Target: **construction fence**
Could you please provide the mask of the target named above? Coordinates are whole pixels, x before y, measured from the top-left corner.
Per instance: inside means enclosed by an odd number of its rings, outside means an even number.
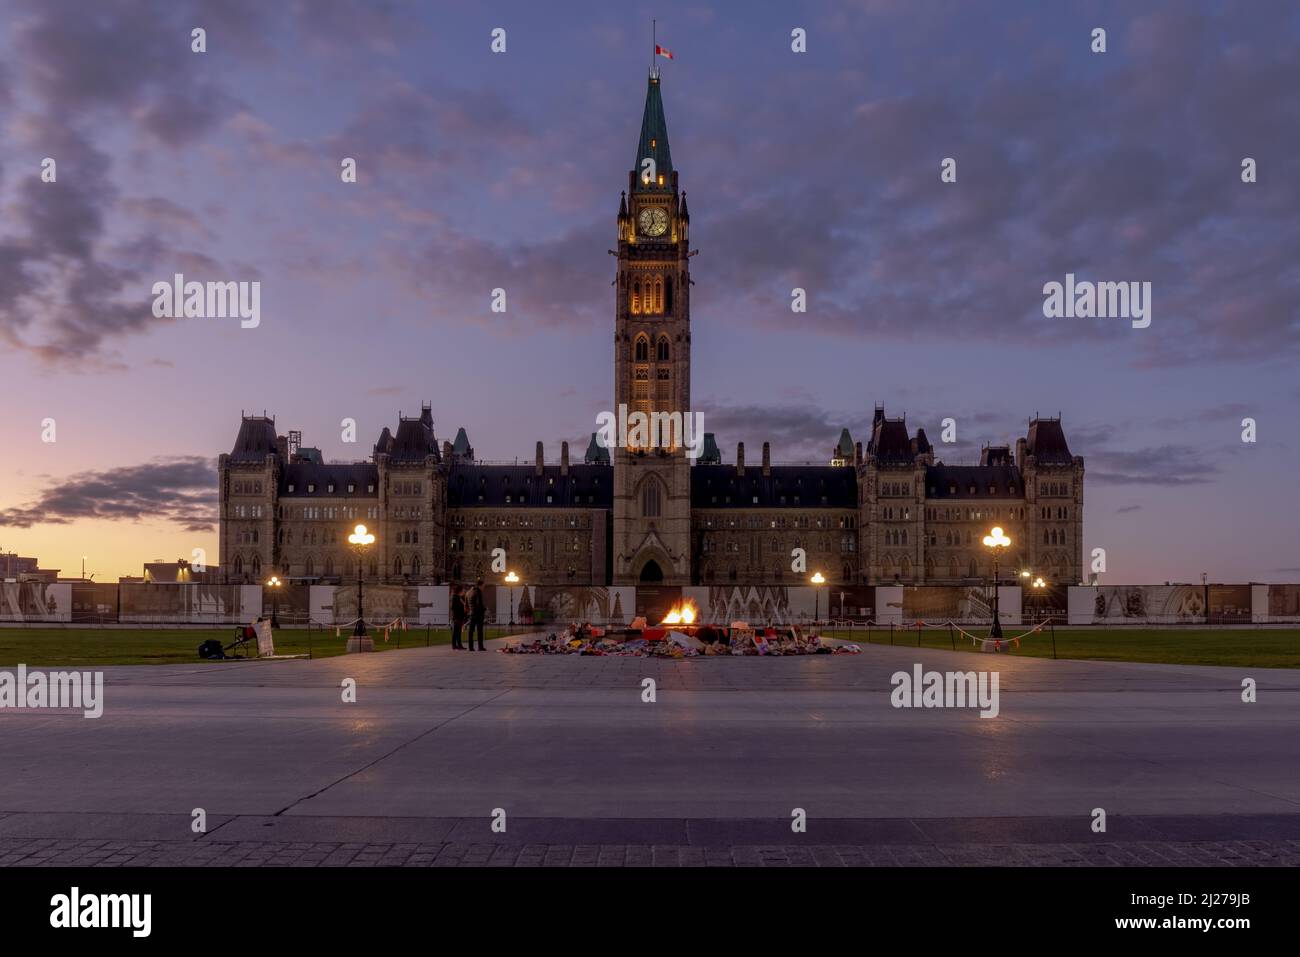
[[[639,586],[507,585],[485,585],[488,624],[549,625],[583,621],[606,626],[626,625],[641,615],[654,624],[685,601],[695,606],[698,623],[727,625],[740,620],[757,625],[799,624],[814,620],[909,625],[918,621],[991,622],[994,607],[992,586],[969,585],[866,586],[644,585]],[[358,612],[358,586],[289,584],[277,588],[239,584],[76,583],[0,582],[0,623],[22,623],[181,625],[236,624],[275,614],[281,625],[333,624],[354,620]],[[1057,624],[1088,625],[1300,623],[1300,584],[1211,584],[1201,585],[998,586],[1000,620],[1010,624],[1055,620]],[[403,620],[412,625],[445,626],[449,616],[449,586],[365,584],[361,593],[366,619]]]

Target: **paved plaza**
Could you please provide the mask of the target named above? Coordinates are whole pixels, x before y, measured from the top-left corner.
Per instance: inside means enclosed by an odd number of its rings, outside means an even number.
[[[325,659],[105,668],[105,713],[95,721],[64,711],[0,711],[0,865],[63,864],[299,865],[1066,864],[1300,864],[1300,671],[1063,661],[872,646],[860,655],[679,660],[454,652],[444,647]],[[889,677],[919,662],[928,670],[996,669],[1000,674],[1000,715],[983,720],[975,709],[894,709]],[[1258,701],[1241,702],[1242,677],[1258,681]],[[1093,808],[1106,809],[1107,833],[1091,832]],[[807,833],[790,830],[794,808],[807,811]],[[195,808],[206,812],[206,834],[190,830]],[[656,680],[657,701],[642,702],[642,681]],[[357,681],[356,703],[341,700],[346,678]],[[494,810],[505,810],[506,832],[492,831]]]

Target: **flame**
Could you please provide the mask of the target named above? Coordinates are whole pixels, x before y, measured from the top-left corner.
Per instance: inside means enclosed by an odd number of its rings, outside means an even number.
[[[695,621],[697,616],[697,609],[693,602],[687,601],[681,605],[672,607],[660,624],[667,625],[683,624],[690,625]]]

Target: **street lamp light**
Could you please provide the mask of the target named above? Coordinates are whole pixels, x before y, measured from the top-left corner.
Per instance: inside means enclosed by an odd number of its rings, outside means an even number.
[[[278,611],[278,594],[282,583],[278,576],[273,575],[266,583],[267,587],[271,589],[273,603],[271,621],[271,627],[273,630],[279,628],[277,615]]]
[[[995,639],[1002,639],[999,609],[998,572],[999,550],[1008,548],[1011,544],[1010,538],[1005,535],[1001,527],[996,526],[991,529],[990,534],[983,537],[983,544],[992,550],[993,556],[993,624],[990,636]]]
[[[358,524],[348,537],[348,541],[357,557],[358,609],[358,616],[354,632],[347,645],[347,653],[374,651],[373,640],[368,636],[363,613],[363,583],[362,572],[365,549],[375,542],[375,536],[362,524]]]
[[[813,624],[816,625],[819,615],[819,597],[818,586],[824,584],[826,580],[819,570],[811,576],[810,580],[814,588],[815,605],[814,620]]]
[[[509,592],[510,616],[509,625],[512,629],[514,625],[513,616],[513,586],[521,580],[514,571],[508,571],[504,578],[509,587]]]

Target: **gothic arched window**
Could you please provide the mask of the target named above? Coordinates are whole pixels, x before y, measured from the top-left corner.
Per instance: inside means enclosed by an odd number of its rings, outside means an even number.
[[[640,362],[644,362],[648,361],[649,349],[649,338],[643,335],[637,337],[634,346],[634,360]]]
[[[642,491],[642,513],[644,517],[658,517],[660,513],[660,491],[659,484],[652,479],[646,482]]]
[[[633,282],[630,304],[630,312],[635,315],[640,314],[641,310],[641,286],[639,280]]]
[[[393,572],[395,577],[400,577],[402,574],[402,561],[400,555],[394,558],[394,565]]]
[[[671,313],[673,309],[672,281],[670,276],[665,281],[665,311]]]
[[[658,341],[657,348],[656,359],[661,362],[668,361],[670,357],[670,345],[667,336],[661,336]]]

